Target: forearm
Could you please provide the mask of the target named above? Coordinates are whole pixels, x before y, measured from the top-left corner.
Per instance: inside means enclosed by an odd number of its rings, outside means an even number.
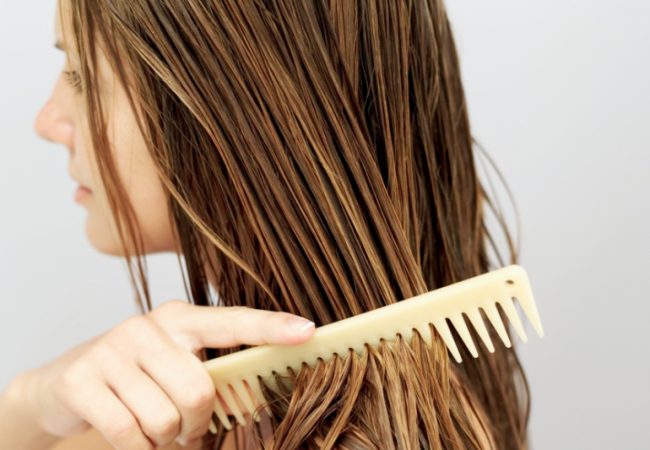
[[[16,450],[42,450],[50,447],[61,438],[48,433],[39,426],[26,400],[28,395],[26,382],[28,378],[28,374],[21,374],[8,385],[0,395],[0,448]]]

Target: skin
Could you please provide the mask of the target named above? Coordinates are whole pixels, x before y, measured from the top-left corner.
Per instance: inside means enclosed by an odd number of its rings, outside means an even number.
[[[116,163],[118,175],[136,212],[136,216],[142,230],[146,253],[168,252],[176,249],[172,228],[168,218],[168,207],[165,193],[157,175],[154,163],[146,147],[142,134],[137,126],[135,115],[128,102],[125,90],[120,84],[104,54],[100,50],[98,57],[102,99],[108,111],[108,135],[113,158]],[[80,200],[80,204],[87,210],[86,235],[91,244],[100,252],[121,257],[121,251],[114,221],[109,209],[107,197],[103,188],[98,167],[92,151],[92,145],[81,101],[83,96],[68,82],[62,71],[49,98],[37,114],[34,125],[36,132],[45,139],[66,146],[70,156],[68,171],[71,177],[91,190],[91,194]],[[56,41],[66,53],[65,71],[78,71],[79,63],[72,48],[72,38],[63,34],[70,28],[61,24],[57,13],[55,27]],[[59,5],[66,13],[67,2],[63,1]]]
[[[267,343],[296,344],[307,340],[314,331],[313,323],[288,313],[257,310],[245,307],[208,307],[192,305],[183,300],[167,301],[147,314],[130,318],[104,333],[79,345],[47,364],[19,376],[0,400],[0,423],[19,433],[0,433],[0,448],[40,449],[49,447],[55,437],[71,436],[95,427],[116,449],[152,449],[178,442],[190,442],[189,447],[198,448],[198,439],[207,432],[216,395],[212,381],[197,355],[204,348],[226,348],[241,344],[258,345]],[[103,54],[99,51],[100,91],[108,112],[109,137],[119,176],[134,207],[143,235],[146,253],[177,251],[169,221],[166,197],[124,91]],[[35,129],[44,139],[66,146],[70,155],[69,172],[72,177],[91,191],[78,201],[87,210],[86,235],[92,245],[102,253],[120,256],[120,246],[97,165],[94,158],[81,96],[61,73],[51,94],[36,117]],[[54,38],[66,52],[65,70],[78,70],[71,37],[64,34],[68,27],[58,22],[58,13]],[[66,13],[67,3],[62,0],[58,6]]]

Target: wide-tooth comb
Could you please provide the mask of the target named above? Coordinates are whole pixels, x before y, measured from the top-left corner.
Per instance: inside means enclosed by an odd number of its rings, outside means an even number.
[[[462,362],[461,355],[447,323],[448,318],[472,355],[478,358],[478,353],[463,316],[465,314],[488,350],[494,353],[494,347],[479,310],[483,309],[489,321],[506,347],[511,347],[511,342],[496,305],[500,304],[510,323],[523,342],[527,342],[527,337],[514,305],[515,298],[537,333],[542,338],[544,334],[526,271],[519,264],[505,267],[339,321],[318,327],[309,340],[297,345],[269,344],[249,348],[203,362],[213,380],[217,393],[241,425],[245,424],[244,413],[253,414],[256,405],[262,404],[268,409],[259,383],[258,376],[273,388],[277,387],[273,373],[284,375],[289,367],[297,372],[304,362],[313,367],[319,358],[326,361],[335,354],[345,355],[351,348],[360,355],[366,344],[377,346],[381,339],[392,342],[399,334],[410,343],[414,328],[429,345],[432,338],[429,323],[433,325],[458,363]],[[221,402],[216,400],[214,412],[227,429],[231,429],[231,424]],[[209,429],[216,434],[216,427],[213,421]],[[254,413],[254,420],[259,421],[259,415]],[[240,408],[237,397],[245,409]]]

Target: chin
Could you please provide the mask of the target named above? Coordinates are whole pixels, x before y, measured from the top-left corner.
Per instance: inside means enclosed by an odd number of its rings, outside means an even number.
[[[92,212],[89,211],[86,220],[86,237],[91,246],[100,253],[112,256],[125,256],[122,250],[122,246],[116,234],[111,228],[109,223],[103,220],[99,221]]]
[[[95,222],[90,214],[86,223],[86,236],[91,245],[99,252],[107,255],[121,257],[125,256],[121,242],[115,231],[105,222]],[[175,250],[168,245],[163,245],[164,240],[148,239],[145,235],[143,252],[140,256],[148,255],[158,253],[170,252]]]
[[[99,252],[107,255],[120,257],[125,256],[124,252],[122,251],[122,247],[118,239],[114,237],[108,228],[96,227],[90,220],[86,222],[86,237],[93,248]]]

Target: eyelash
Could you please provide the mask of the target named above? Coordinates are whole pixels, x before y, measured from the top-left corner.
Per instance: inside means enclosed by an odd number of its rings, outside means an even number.
[[[71,86],[78,92],[81,92],[82,88],[81,78],[78,73],[79,72],[73,71],[63,71],[64,77],[65,75],[66,80],[69,84]]]

